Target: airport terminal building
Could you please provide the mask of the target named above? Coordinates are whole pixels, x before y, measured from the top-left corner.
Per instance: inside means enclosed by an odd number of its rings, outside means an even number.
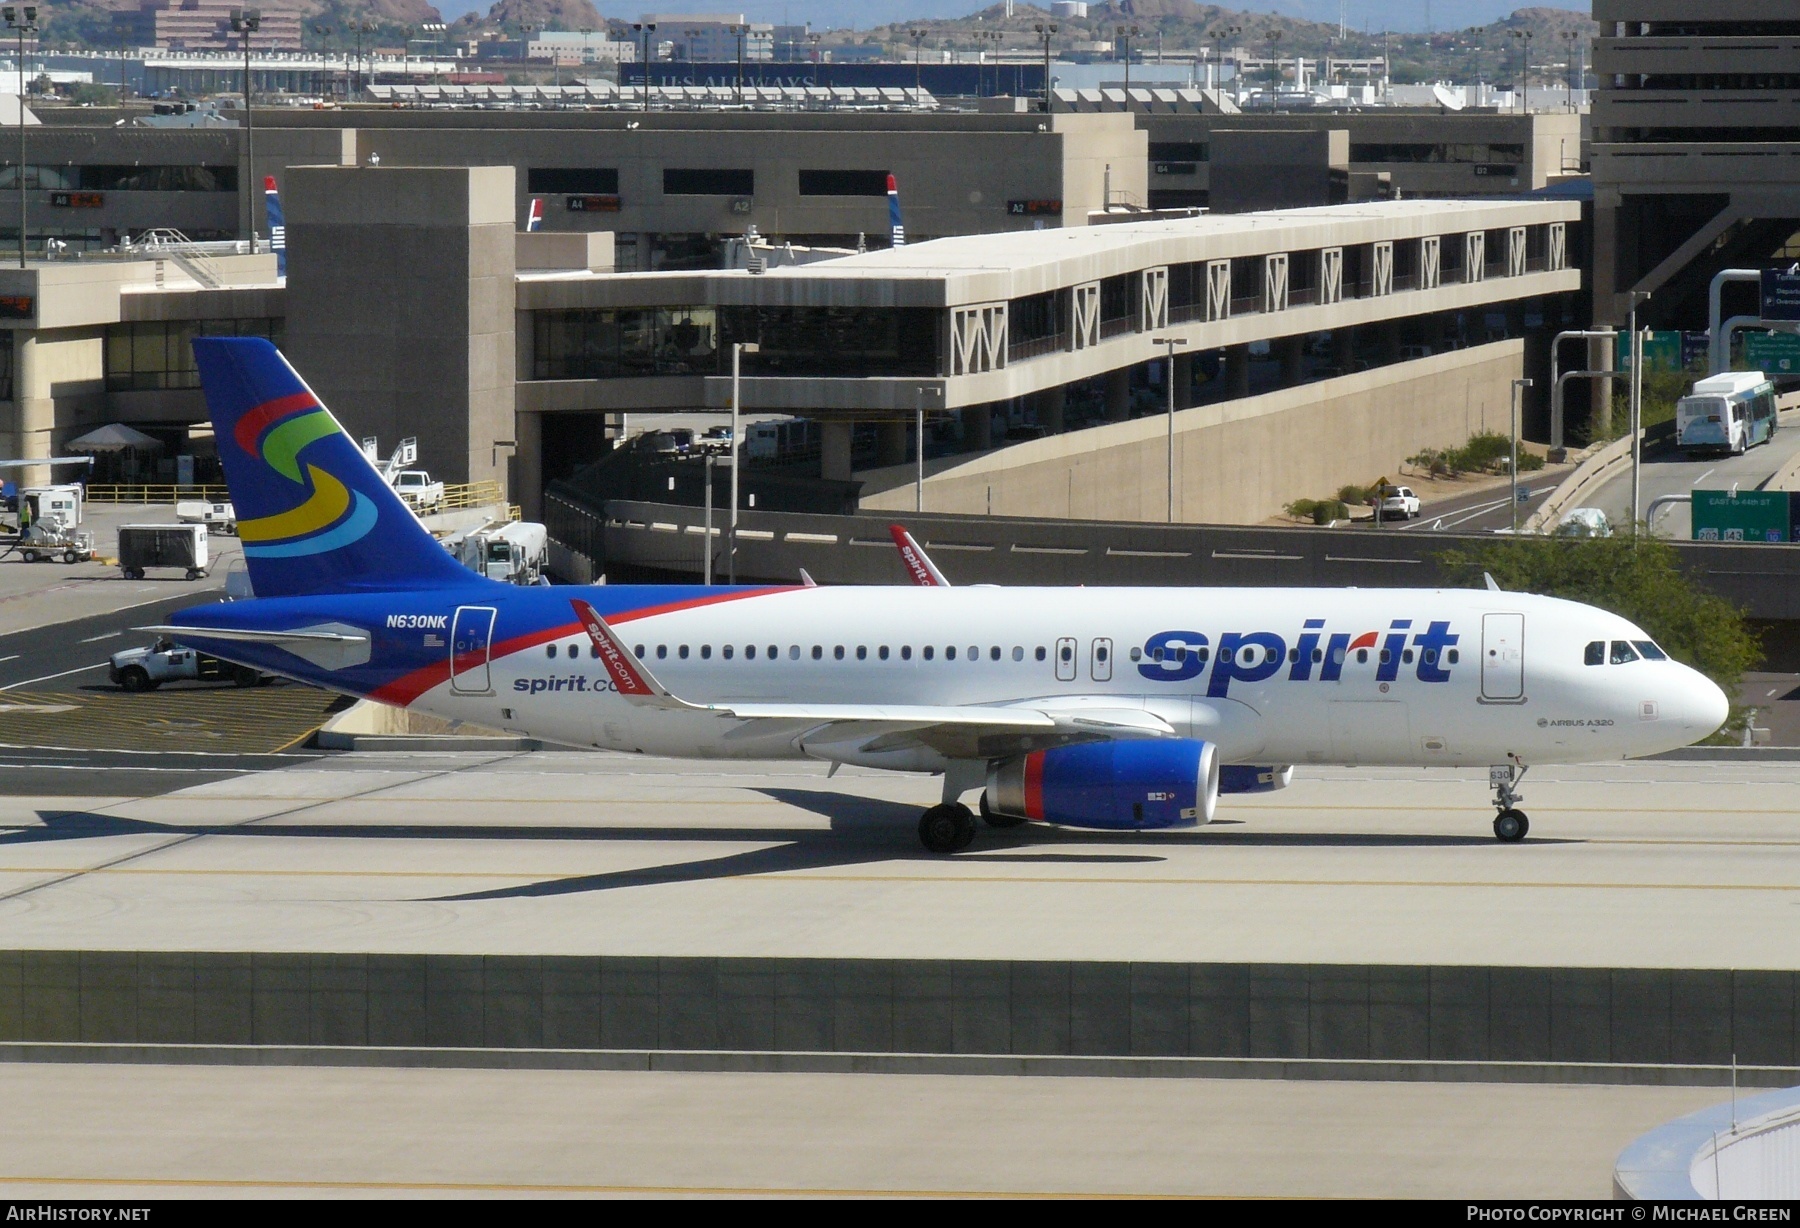
[[[612,273],[606,234],[518,233],[513,167],[416,168],[382,165],[299,167],[288,173],[288,278],[277,280],[271,256],[55,261],[0,273],[9,326],[5,446],[22,456],[52,454],[65,440],[114,420],[163,434],[178,448],[205,415],[187,339],[206,332],[274,337],[355,436],[419,437],[423,463],[450,481],[499,480],[532,513],[546,484],[605,452],[626,414],[729,407],[731,346],[757,340],[742,369],[745,407],[806,416],[822,424],[818,476],[861,481],[872,506],[900,483],[920,420],[947,426],[979,477],[937,466],[933,508],[974,511],[975,488],[1020,513],[1161,518],[1134,474],[1161,470],[1157,425],[1133,418],[1161,411],[1172,371],[1186,453],[1181,519],[1262,519],[1285,499],[1367,477],[1421,447],[1458,443],[1475,429],[1507,429],[1512,381],[1537,360],[1541,335],[1574,322],[1580,262],[1572,248],[1580,207],[1556,200],[1370,202],[1309,210],[1174,218],[936,240],[822,263],[751,270]],[[1277,458],[1248,468],[1237,461],[1252,452]]]

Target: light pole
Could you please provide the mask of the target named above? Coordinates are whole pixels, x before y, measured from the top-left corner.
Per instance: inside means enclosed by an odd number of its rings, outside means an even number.
[[[120,16],[115,15],[113,23],[113,33],[118,38],[121,61],[120,78],[120,100],[122,105],[127,97],[128,85],[127,40],[135,31],[135,25]]]
[[[1637,326],[1638,303],[1650,300],[1651,293],[1633,290],[1630,294],[1629,325],[1629,356],[1631,365],[1629,389],[1629,426],[1632,436],[1631,450],[1632,458],[1632,532],[1634,539],[1638,536],[1638,519],[1641,502],[1641,468],[1642,454],[1641,419],[1643,337]]]
[[[748,28],[745,24],[740,23],[726,27],[737,39],[737,55],[735,89],[735,102],[740,108],[743,104],[743,85],[745,50],[745,44]]]
[[[1575,95],[1585,84],[1585,39],[1579,31],[1564,31],[1562,35],[1566,45],[1566,82],[1567,106],[1570,111],[1578,110]]]
[[[925,473],[925,439],[924,428],[925,412],[923,402],[926,395],[941,396],[941,389],[925,386],[918,386],[915,399],[916,438],[915,447],[915,512],[923,513],[923,484]]]
[[[1529,92],[1530,48],[1533,32],[1529,30],[1514,29],[1510,32],[1512,37],[1520,39],[1522,45],[1521,98],[1521,113],[1529,114]]]
[[[1187,345],[1186,337],[1163,336],[1151,338],[1152,344],[1164,346],[1166,351],[1165,381],[1167,390],[1167,523],[1174,523],[1175,462],[1174,457],[1174,429],[1176,406],[1176,393],[1174,371],[1175,347]]]
[[[1043,88],[1043,110],[1047,115],[1051,110],[1051,37],[1059,31],[1059,25],[1055,23],[1036,23],[1033,30],[1040,36],[1043,44],[1044,77]]]
[[[1130,68],[1131,62],[1130,39],[1139,33],[1139,28],[1135,25],[1115,25],[1115,59],[1118,59],[1119,49],[1122,43],[1124,50],[1124,89],[1126,93],[1126,106],[1129,111]]]
[[[914,103],[918,103],[922,95],[922,82],[921,53],[922,43],[927,36],[928,31],[921,28],[914,28],[908,30],[908,35],[914,43],[915,51],[915,90]]]
[[[36,5],[19,8],[7,6],[0,10],[8,28],[16,31],[18,39],[18,71],[19,159],[17,173],[19,192],[20,223],[18,256],[20,269],[27,268],[27,155],[25,118],[26,74],[25,52],[26,36],[38,30]]]
[[[239,190],[245,201],[244,215],[250,255],[257,255],[257,240],[254,215],[254,194],[250,188],[255,182],[251,72],[251,38],[260,26],[260,11],[256,9],[232,9],[230,15],[230,25],[233,32],[241,36],[244,59],[243,82],[244,104],[244,182]]]
[[[656,23],[632,22],[632,28],[642,49],[640,54],[643,76],[642,110],[646,112],[650,111],[650,66],[649,49],[656,27]]]
[[[1225,42],[1241,34],[1241,26],[1228,26],[1213,29],[1208,35],[1215,44],[1216,62],[1214,88],[1219,90],[1223,89],[1223,51]]]
[[[335,97],[335,85],[332,80],[329,56],[328,40],[333,28],[323,24],[314,24],[311,30],[319,36],[321,63],[320,92],[326,96]]]
[[[731,442],[730,509],[728,531],[728,583],[735,584],[735,553],[740,499],[741,425],[740,369],[742,353],[759,353],[760,345],[754,342],[734,342],[732,348],[731,429]]]
[[[354,93],[359,95],[363,84],[363,77],[365,66],[363,51],[363,35],[375,33],[376,27],[373,22],[365,21],[352,22],[348,28],[354,30],[356,37],[356,67],[354,75]]]
[[[1277,56],[1277,44],[1281,36],[1281,32],[1277,30],[1270,30],[1266,36],[1269,44],[1269,55],[1271,63],[1271,105],[1274,106],[1278,100],[1279,93],[1280,65]]]
[[[1512,380],[1511,417],[1512,441],[1509,468],[1511,483],[1512,530],[1515,535],[1518,531],[1519,513],[1518,466],[1522,391],[1533,386],[1534,380],[1523,378]]]

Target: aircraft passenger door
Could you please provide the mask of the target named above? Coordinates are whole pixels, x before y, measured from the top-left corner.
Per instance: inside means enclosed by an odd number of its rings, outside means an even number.
[[[457,694],[493,694],[490,673],[491,638],[497,610],[491,607],[463,606],[457,608],[452,627],[450,667],[451,691]]]
[[[1491,613],[1483,616],[1481,679],[1481,694],[1484,699],[1494,701],[1515,701],[1523,698],[1523,615],[1516,613]]]
[[[1092,641],[1090,662],[1092,680],[1099,682],[1111,681],[1112,676],[1112,642],[1110,638],[1097,638]]]
[[[1055,649],[1055,673],[1058,681],[1072,681],[1076,676],[1076,639],[1071,636],[1057,639]]]

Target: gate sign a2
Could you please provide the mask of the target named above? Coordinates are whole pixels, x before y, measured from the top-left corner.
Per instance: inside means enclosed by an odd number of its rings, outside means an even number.
[[[1800,321],[1800,263],[1786,268],[1767,268],[1761,272],[1761,317],[1766,320]]]

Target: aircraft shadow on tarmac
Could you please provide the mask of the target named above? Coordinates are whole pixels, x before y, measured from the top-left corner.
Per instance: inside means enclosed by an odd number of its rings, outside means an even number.
[[[828,818],[829,828],[724,827],[371,824],[251,822],[227,826],[145,821],[80,811],[39,810],[42,827],[0,832],[0,848],[48,842],[128,836],[215,836],[346,839],[756,843],[763,847],[701,860],[545,880],[489,890],[427,898],[439,902],[548,897],[661,884],[710,881],[792,871],[846,869],[882,863],[946,860],[918,847],[915,834],[919,811],[916,805],[829,791],[762,789],[764,797]],[[956,859],[967,864],[1056,865],[1129,865],[1167,861],[1158,850],[1208,842],[1234,847],[1303,848],[1492,848],[1497,843],[1487,835],[1221,831],[1215,823],[1201,836],[1189,831],[1104,831],[1033,826],[1010,829],[983,829],[974,848]],[[1533,839],[1529,844],[1576,843],[1580,841]]]

